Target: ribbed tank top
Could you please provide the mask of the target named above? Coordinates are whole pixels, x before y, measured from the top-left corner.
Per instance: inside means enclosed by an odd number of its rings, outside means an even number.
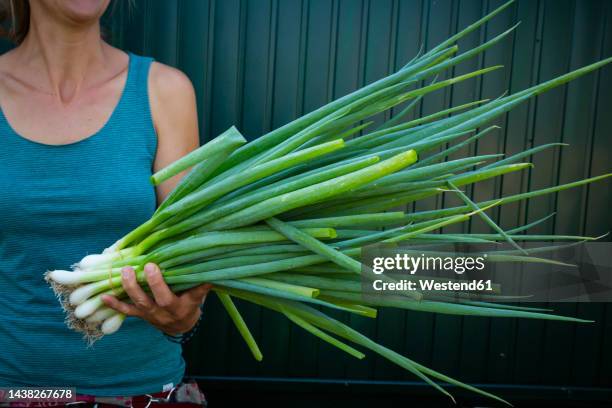
[[[48,145],[29,140],[16,133],[0,110],[0,387],[15,386],[75,386],[78,393],[109,396],[130,395],[159,392],[165,386],[179,383],[185,371],[180,346],[170,341],[159,331],[146,322],[136,318],[127,318],[120,330],[98,341],[89,348],[81,335],[67,328],[61,306],[42,276],[46,270],[67,269],[87,254],[98,253],[150,217],[155,209],[156,201],[154,189],[149,182],[157,146],[157,140],[151,117],[147,87],[147,80],[151,59],[130,54],[127,78],[122,95],[112,114],[102,129],[84,140],[65,145]]]

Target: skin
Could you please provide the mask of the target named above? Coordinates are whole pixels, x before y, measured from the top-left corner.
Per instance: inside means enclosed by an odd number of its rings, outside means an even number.
[[[16,48],[0,57],[0,106],[11,125],[20,135],[35,142],[52,145],[71,144],[87,138],[103,127],[115,108],[125,85],[129,58],[127,54],[103,41],[100,32],[100,18],[109,4],[109,0],[39,0],[31,2],[30,29],[24,41]],[[159,63],[153,63],[150,70],[148,86],[151,111],[158,142],[153,171],[159,170],[198,147],[198,129],[195,92],[189,79],[181,71]],[[199,319],[202,304],[212,285],[202,285],[178,295],[173,294],[164,281],[159,266],[149,263],[145,268],[146,280],[152,291],[152,296],[147,295],[136,281],[132,268],[124,268],[121,280],[132,304],[125,303],[111,296],[106,296],[102,299],[108,306],[127,315],[142,318],[166,333],[173,335],[189,331]],[[157,187],[156,193],[159,202],[163,201],[183,175],[178,175]]]

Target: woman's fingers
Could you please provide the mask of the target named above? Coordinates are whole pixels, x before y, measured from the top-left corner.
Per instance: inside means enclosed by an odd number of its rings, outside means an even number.
[[[179,296],[174,294],[164,280],[161,271],[157,265],[150,263],[144,267],[144,274],[152,295],[152,298],[144,291],[137,280],[133,267],[126,267],[121,270],[122,285],[132,304],[123,302],[112,296],[106,295],[101,298],[106,305],[117,311],[129,316],[136,316],[146,320],[166,333],[181,333],[189,331],[196,323],[201,313],[200,306],[213,285],[203,284],[192,289]]]
[[[144,269],[147,282],[153,295],[155,301],[159,307],[170,310],[171,310],[177,307],[178,297],[173,293],[165,282],[158,266],[152,263],[146,264]]]
[[[212,287],[212,284],[203,284],[196,287],[186,291],[181,297],[185,297],[192,303],[199,305],[204,302],[206,296]]]
[[[145,293],[137,282],[134,270],[132,267],[126,267],[121,270],[122,281],[122,285],[124,289],[136,307],[145,311],[150,311],[154,305],[152,301],[146,293]]]
[[[139,309],[134,306],[120,301],[113,296],[109,295],[103,295],[102,300],[107,306],[119,312],[129,316],[136,316],[141,317],[141,313]]]

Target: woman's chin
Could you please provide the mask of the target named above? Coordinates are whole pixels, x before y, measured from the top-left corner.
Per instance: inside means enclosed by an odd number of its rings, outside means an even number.
[[[96,22],[103,14],[107,8],[111,0],[55,0],[54,8],[67,19],[77,24],[86,24],[90,22]]]

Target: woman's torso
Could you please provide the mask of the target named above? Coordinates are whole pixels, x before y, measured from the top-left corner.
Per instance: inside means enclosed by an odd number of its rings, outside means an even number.
[[[151,216],[155,208],[155,191],[148,182],[156,150],[156,138],[149,107],[147,88],[147,75],[151,60],[131,54],[124,91],[110,117],[98,132],[79,141],[55,146],[26,139],[15,131],[0,111],[0,351],[0,385],[76,386],[78,392],[99,395],[133,395],[159,391],[166,385],[179,383],[185,370],[179,346],[167,340],[162,333],[142,320],[128,318],[119,332],[101,339],[89,349],[80,335],[69,330],[64,323],[64,315],[57,300],[43,278],[45,270],[67,269],[86,254],[99,252]]]

